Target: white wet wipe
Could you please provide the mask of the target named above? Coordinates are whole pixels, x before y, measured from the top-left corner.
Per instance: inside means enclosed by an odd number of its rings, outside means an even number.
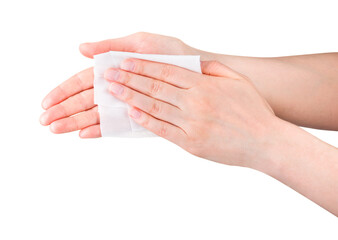
[[[100,54],[94,56],[94,103],[98,105],[98,109],[100,117],[100,123],[101,133],[103,137],[140,137],[157,136],[141,126],[128,116],[129,105],[113,96],[108,90],[109,86],[109,82],[104,79],[104,72],[109,68],[120,68],[120,65],[123,60],[129,58],[134,58],[170,64],[191,70],[196,72],[201,73],[200,60],[200,55],[169,55],[149,54],[145,54],[111,51],[106,53]]]

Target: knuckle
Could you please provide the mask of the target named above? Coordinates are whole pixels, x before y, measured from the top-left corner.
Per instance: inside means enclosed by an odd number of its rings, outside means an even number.
[[[132,101],[134,96],[133,92],[126,88],[125,88],[123,92],[121,97],[122,97],[123,100],[127,102],[131,102]]]
[[[67,98],[67,93],[65,89],[63,84],[62,84],[58,86],[57,85],[56,89],[58,92],[59,97],[61,97],[63,99]]]
[[[93,120],[94,125],[95,124],[99,123],[99,115],[98,111],[90,111],[90,113],[88,115],[88,121]]]
[[[161,69],[160,75],[160,79],[166,79],[171,76],[173,68],[172,70],[172,67],[169,65],[165,64]]]
[[[133,61],[135,65],[134,70],[135,73],[139,74],[143,74],[145,73],[144,70],[144,63],[141,61],[136,59],[134,60]]]
[[[214,70],[218,69],[223,66],[221,63],[215,60],[214,60],[210,62],[210,68]]]
[[[73,118],[73,123],[74,129],[79,130],[77,129],[82,129],[80,127],[79,120],[77,118]]]
[[[85,87],[85,83],[84,85],[83,79],[81,73],[82,72],[75,74],[74,77],[76,84],[82,88],[80,89],[84,89]]]
[[[151,117],[147,116],[145,117],[144,117],[143,121],[141,123],[142,126],[146,128],[149,128],[150,118]]]
[[[150,110],[149,113],[153,115],[158,115],[162,110],[162,106],[160,102],[156,100],[154,100]]]
[[[55,107],[61,112],[63,116],[69,116],[71,115],[69,111],[69,110],[64,102],[61,102],[60,104]]]
[[[167,128],[166,124],[164,124],[162,123],[159,128],[157,134],[162,137],[163,137],[167,136],[168,132],[168,128]]]
[[[208,139],[208,131],[206,127],[204,130],[196,130],[198,126],[194,124],[193,124],[190,129],[188,127],[187,130],[189,133],[186,139],[184,148],[189,152],[194,155],[196,156],[203,157],[206,152],[205,139]]]
[[[212,73],[221,67],[221,65],[218,61],[214,60],[210,61],[208,61],[205,66],[206,68],[205,70],[206,74],[211,75],[212,75]]]
[[[154,97],[158,95],[162,88],[162,83],[160,81],[156,80],[155,80],[153,81],[152,81],[149,92],[150,96],[153,96]]]
[[[87,92],[83,91],[85,92],[80,92],[78,95],[78,96],[77,100],[82,109],[87,109],[89,107],[86,100],[88,95],[87,96]]]
[[[121,81],[121,83],[125,85],[129,85],[130,84],[131,78],[132,77],[130,73],[126,72],[122,72]]]

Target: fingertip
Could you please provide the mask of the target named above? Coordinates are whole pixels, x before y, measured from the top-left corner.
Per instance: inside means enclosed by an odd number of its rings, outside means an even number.
[[[79,136],[82,140],[83,139],[87,138],[84,130],[80,130],[79,132]]]
[[[85,57],[92,58],[93,58],[93,55],[91,51],[90,50],[90,46],[93,44],[88,42],[87,43],[83,43],[81,45],[80,43],[79,50],[83,56],[84,55]]]
[[[49,127],[51,132],[56,134],[59,133],[60,133],[59,128],[61,126],[57,126],[59,125],[55,122],[51,123]]]
[[[55,123],[51,123],[49,126],[49,130],[53,133],[57,133],[57,129],[55,125]]]
[[[82,139],[95,138],[95,136],[92,136],[89,130],[87,129],[83,129],[79,131],[79,137]]]
[[[94,126],[90,126],[81,130],[80,129],[79,136],[79,137],[84,139],[85,138],[97,138],[102,137],[100,127],[99,125],[92,125]]]
[[[42,101],[41,105],[44,110],[47,110],[50,106],[50,100],[49,102],[48,98],[46,98]]]
[[[48,125],[48,115],[47,117],[46,113],[44,113],[40,116],[39,120],[41,125],[46,126]]]

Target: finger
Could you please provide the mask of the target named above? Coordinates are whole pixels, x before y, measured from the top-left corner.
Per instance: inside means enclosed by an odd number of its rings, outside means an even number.
[[[87,57],[92,58],[93,58],[94,55],[107,52],[110,51],[122,51],[135,52],[136,48],[135,41],[131,41],[133,40],[127,36],[125,37],[119,38],[100,41],[99,42],[85,43],[81,44],[79,48],[81,53],[82,54]]]
[[[195,85],[198,80],[200,79],[201,75],[195,72],[176,66],[168,64],[161,63],[138,59],[125,59],[121,65],[121,69],[141,75],[148,77],[154,78],[168,83],[178,87],[187,89]]]
[[[110,85],[109,89],[112,94],[119,99],[146,112],[155,117],[168,122],[172,123],[176,125],[182,125],[182,111],[178,108],[174,106],[156,99],[152,98],[129,88],[120,84],[114,82]]]
[[[129,111],[129,115],[134,121],[155,134],[168,140],[180,146],[184,143],[187,135],[186,134],[184,130],[176,126],[164,121],[159,120],[148,114],[136,108],[131,108]]]
[[[47,109],[57,104],[71,96],[72,96],[82,91],[93,87],[94,74],[93,73],[93,68],[88,68],[76,74],[69,79],[62,83],[48,94],[44,99],[42,102],[42,108]]]
[[[100,125],[97,124],[97,125],[90,126],[81,130],[79,133],[79,136],[82,138],[97,138],[102,137],[101,132]]]
[[[105,79],[109,81],[115,81],[129,87],[153,98],[155,98],[171,104],[175,106],[180,106],[180,100],[182,96],[184,90],[182,89],[158,80],[146,77],[117,69],[110,68],[105,73]]]
[[[93,125],[99,124],[100,122],[99,116],[98,109],[99,108],[95,107],[91,109],[80,113],[76,115],[51,122],[50,129],[53,133],[63,133],[75,131],[83,129]]]
[[[201,69],[203,74],[221,77],[225,77],[235,79],[241,79],[245,76],[235,71],[229,67],[217,61],[202,61],[201,64]]]
[[[42,125],[48,125],[54,121],[63,118],[68,117],[75,114],[92,108],[95,106],[94,101],[94,91],[93,89],[89,89],[79,93],[54,106],[50,108],[43,113],[40,118],[40,121]]]

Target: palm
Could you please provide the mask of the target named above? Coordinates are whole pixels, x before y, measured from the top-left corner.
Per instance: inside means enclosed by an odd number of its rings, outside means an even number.
[[[62,133],[80,130],[80,136],[84,138],[101,137],[99,122],[100,123],[97,107],[94,103],[93,92],[93,81],[94,77],[92,68],[90,68],[78,73],[58,86],[47,95],[43,101],[42,105],[45,110],[40,119],[41,124],[50,126],[51,131],[55,133]],[[186,54],[195,54],[197,50],[186,45],[178,39],[170,37],[159,35],[144,33],[138,33],[122,38],[102,41],[95,43],[85,43],[80,46],[80,51],[84,56],[92,58],[94,55],[112,50],[113,51],[125,51],[142,53],[163,54],[175,54],[179,55]]]

